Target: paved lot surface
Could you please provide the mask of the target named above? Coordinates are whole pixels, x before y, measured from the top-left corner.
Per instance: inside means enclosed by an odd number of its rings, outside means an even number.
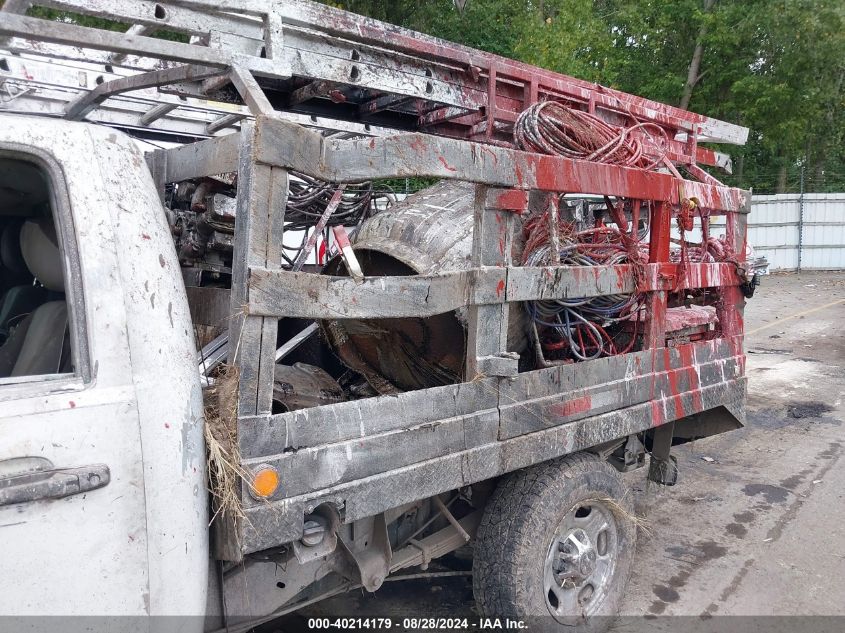
[[[748,304],[746,318],[749,391],[747,428],[674,449],[680,468],[679,484],[671,489],[646,483],[644,469],[625,475],[649,529],[638,541],[638,560],[621,613],[655,619],[649,624],[656,630],[677,630],[679,621],[666,615],[696,616],[694,622],[702,622],[710,615],[736,615],[845,614],[845,418],[845,273],[771,275]],[[467,575],[433,580],[388,583],[374,597],[357,592],[322,603],[319,613],[358,615],[375,612],[398,615],[473,615],[471,583]],[[629,628],[623,619],[616,628]],[[771,623],[765,630],[781,629]]]
[[[651,525],[651,534],[640,535],[637,565],[622,613],[692,615],[717,614],[748,615],[845,614],[845,460],[841,460],[845,445],[845,302],[833,303],[845,298],[845,273],[773,275],[748,303],[746,313],[746,348],[749,383],[748,426],[742,430],[703,440],[675,451],[681,466],[681,479],[675,488],[645,487],[639,474],[631,484],[640,490],[641,511]]]

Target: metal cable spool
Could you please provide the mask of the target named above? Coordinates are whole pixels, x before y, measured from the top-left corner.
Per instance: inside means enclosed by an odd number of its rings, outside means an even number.
[[[464,182],[444,181],[413,195],[363,222],[352,247],[366,276],[397,276],[457,271],[471,268],[474,185]],[[466,308],[427,318],[377,319],[324,321],[322,326],[330,345],[346,365],[362,374],[378,393],[392,393],[456,383],[463,380],[466,351]],[[521,352],[525,347],[528,318],[521,304],[511,304],[509,320],[508,351]],[[346,276],[346,270],[340,258],[334,258],[324,268],[324,275]],[[512,257],[515,262],[521,261],[522,231],[517,226]]]

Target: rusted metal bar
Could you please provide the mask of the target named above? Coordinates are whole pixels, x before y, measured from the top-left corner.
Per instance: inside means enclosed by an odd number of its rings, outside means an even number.
[[[302,248],[298,256],[291,266],[291,270],[295,273],[301,269],[315,245],[317,240],[325,228],[329,220],[340,204],[342,200],[346,185],[342,183],[336,190],[325,209]]]
[[[220,69],[193,65],[186,65],[165,70],[135,75],[102,83],[92,90],[83,94],[66,106],[65,117],[70,120],[80,120],[89,112],[111,96],[140,89],[159,86],[181,81],[193,81],[220,74]]]
[[[228,127],[232,127],[245,119],[245,115],[241,114],[225,114],[208,123],[205,130],[207,134],[212,135]]]
[[[433,500],[439,511],[455,529],[466,542],[470,542],[471,538],[469,534],[458,521],[438,496],[434,496]]]
[[[292,107],[315,98],[328,96],[331,92],[339,89],[342,85],[335,82],[321,80],[317,80],[309,83],[302,87],[295,90],[290,94],[289,101],[289,105]]]

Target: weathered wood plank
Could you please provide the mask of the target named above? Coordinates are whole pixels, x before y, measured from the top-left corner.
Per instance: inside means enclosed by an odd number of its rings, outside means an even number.
[[[250,266],[263,266],[270,270],[280,270],[283,213],[278,213],[278,207],[285,208],[287,193],[287,172],[283,169],[255,163],[253,126],[248,123],[242,136],[239,158],[237,206],[232,278],[229,363],[239,368],[239,382],[238,413],[243,416],[270,413],[272,406],[273,369],[275,362],[277,319],[248,314],[246,310],[248,295],[247,277]]]
[[[496,408],[498,400],[496,385],[493,378],[393,395],[346,402],[262,417],[241,419],[240,451],[243,458],[250,458],[281,453],[286,450],[305,448],[350,440],[437,422]]]
[[[516,375],[518,358],[506,358],[509,309],[503,302],[490,305],[474,303],[467,307],[467,345],[465,378],[468,382],[487,375]],[[472,264],[479,269],[490,267],[500,270],[505,275],[496,288],[497,295],[505,298],[507,285],[506,271],[511,264],[515,225],[513,212],[488,207],[488,186],[478,185],[475,192],[472,252]]]
[[[254,420],[254,426],[267,428],[266,435],[241,444],[245,464],[271,463],[279,470],[286,488],[278,494],[291,497],[369,476],[489,442],[504,441],[651,402],[655,424],[662,424],[702,410],[702,390],[741,380],[741,363],[728,344],[712,341],[646,351],[520,374],[513,380],[486,379],[483,386],[470,383],[293,412],[265,420]],[[454,407],[445,394],[452,392]]]
[[[240,134],[232,134],[186,144],[164,150],[155,150],[163,155],[165,162],[165,167],[163,179],[165,183],[176,183],[195,178],[238,171],[238,151],[243,130]]]
[[[494,408],[407,429],[272,456],[242,461],[245,467],[267,464],[277,469],[282,485],[278,495],[292,497],[329,488],[333,486],[454,453],[460,452],[496,441],[499,424],[498,410]],[[247,501],[247,505],[264,502]]]
[[[300,538],[302,534],[302,518],[305,508],[329,500],[344,503],[346,522],[370,516],[397,506],[412,498],[422,499],[449,491],[557,457],[650,429],[654,426],[653,403],[648,402],[557,426],[504,441],[498,441],[415,464],[413,468],[400,468],[304,495],[258,504],[246,509],[249,527],[245,533],[244,552],[258,551]],[[687,402],[691,413],[723,406],[741,422],[744,416],[745,378],[728,382],[721,382],[702,389],[694,401],[689,393],[677,398]],[[675,405],[671,399],[667,403],[667,410],[671,412]]]
[[[359,282],[350,278],[269,269],[259,266],[250,267],[248,313],[252,315],[281,316],[316,319],[337,319],[422,317],[445,313],[469,305],[493,305],[505,302],[600,296],[632,292],[636,290],[630,265],[584,267],[486,267],[432,275],[377,277],[368,277]],[[733,263],[689,264],[681,288],[690,288],[735,285],[740,284]],[[654,264],[646,266],[646,276],[640,291],[674,288],[673,279],[677,279],[677,264]],[[662,273],[670,269],[673,275],[668,282]]]
[[[503,279],[504,271],[500,277],[487,271],[474,273],[465,271],[419,276],[387,277],[370,277],[358,282],[348,277],[333,277],[309,273],[279,271],[251,268],[249,283],[249,313],[319,319],[347,319],[378,316],[383,317],[429,316],[454,310],[471,302],[470,294],[473,284],[495,288],[496,279]]]
[[[511,149],[416,133],[360,140],[325,139],[316,132],[294,130],[278,116],[258,116],[257,120],[261,133],[257,151],[259,161],[300,170],[313,177],[336,182],[417,176],[458,179],[497,187],[618,196],[680,204],[679,181],[672,175],[604,164],[529,153]],[[686,195],[697,197],[701,207],[715,211],[736,210],[744,213],[747,206],[746,191],[691,181],[682,181]]]
[[[630,265],[620,266],[592,266],[586,267],[570,266],[548,267],[512,267],[508,269],[508,277],[506,298],[510,301],[520,301],[599,296],[613,294],[630,293],[636,291],[636,287]]]

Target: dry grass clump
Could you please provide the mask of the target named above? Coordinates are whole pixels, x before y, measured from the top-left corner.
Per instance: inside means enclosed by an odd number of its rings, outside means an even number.
[[[209,485],[213,500],[214,511],[211,522],[222,516],[228,516],[236,520],[241,520],[245,518],[239,495],[241,480],[250,482],[249,474],[242,468],[238,445],[237,430],[237,400],[239,380],[238,367],[222,366],[219,371],[213,385],[205,391],[205,438],[207,449],[207,467],[209,475]]]
[[[637,529],[649,536],[653,533],[650,525],[646,519],[633,513],[627,508],[618,502],[619,501],[610,497],[603,496],[593,498],[579,502],[580,505],[588,505],[592,502],[599,502],[603,504],[618,517],[623,520],[631,522]]]

